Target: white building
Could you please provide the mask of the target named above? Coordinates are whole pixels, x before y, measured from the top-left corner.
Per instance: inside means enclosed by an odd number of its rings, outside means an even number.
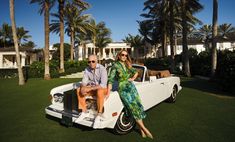
[[[147,47],[146,50],[145,56],[142,52],[142,50],[139,50],[137,55],[135,49],[128,44],[127,43],[119,42],[113,42],[115,43],[110,43],[105,47],[103,49],[95,47],[92,43],[86,44],[86,47],[79,46],[78,51],[75,51],[74,55],[78,55],[78,60],[82,60],[89,57],[87,56],[91,54],[96,54],[99,58],[99,60],[108,59],[115,59],[115,57],[119,51],[123,49],[127,50],[130,55],[135,59],[144,58],[142,57],[151,58],[159,57],[160,51],[162,49],[155,47]],[[17,68],[16,59],[16,55],[14,47],[10,47],[8,48],[0,48],[0,68]],[[21,65],[23,66],[28,65],[35,61],[43,61],[43,53],[42,49],[26,49],[20,48],[20,55]],[[235,40],[230,42],[229,41],[219,42],[217,44],[217,50],[223,50],[227,49],[233,51],[235,50]],[[192,48],[197,50],[198,52],[199,53],[206,50],[205,49],[204,44],[199,42],[190,42],[189,40],[188,44],[188,48]],[[180,44],[176,46],[175,53],[177,54],[181,54],[183,49],[181,44],[179,43]],[[52,58],[52,54],[56,49],[57,48],[52,48],[52,46],[50,46],[50,59]],[[168,48],[167,50],[169,56],[170,54],[170,47],[168,44]]]
[[[216,46],[217,48],[217,50],[227,50],[225,49],[232,51],[234,51],[235,49],[235,41],[230,41],[232,42],[225,41],[227,42],[217,42]],[[198,54],[199,53],[206,50],[205,47],[206,46],[202,43],[200,42],[194,43],[196,42],[192,43],[194,42],[188,42],[188,49],[192,48],[193,49],[197,50]],[[175,50],[176,55],[181,54],[183,50],[183,48],[182,44],[180,44],[176,46],[176,52]],[[167,48],[168,55],[171,55],[170,50],[170,45],[167,46],[168,50]]]
[[[79,46],[78,49],[78,58],[79,60],[83,60],[84,58],[88,58],[88,55],[92,54],[96,54],[98,56],[99,60],[106,59],[115,59],[116,54],[123,49],[127,50],[131,55],[135,54],[132,52],[135,50],[126,43],[120,42],[112,42],[114,43],[109,43],[106,47],[102,48],[103,49],[93,46],[95,45],[91,43],[87,44],[86,45],[85,50],[83,46]],[[75,52],[75,58],[76,56],[76,50]]]
[[[8,68],[17,68],[16,57],[16,53],[14,48],[13,47],[9,47],[7,48],[0,48],[0,69]],[[39,61],[43,59],[43,55],[41,50],[26,49],[22,49],[21,47],[20,52],[20,56],[21,66],[29,65],[35,61]]]
[[[144,51],[137,51],[137,55],[135,50],[139,50],[132,47],[131,48],[129,44],[122,42],[113,42],[115,43],[110,43],[105,47],[102,49],[95,47],[94,46],[92,43],[86,44],[85,50],[84,47],[80,46],[79,47],[77,52],[79,53],[78,56],[78,60],[82,60],[89,57],[87,56],[91,54],[96,54],[99,58],[100,60],[105,59],[114,59],[116,55],[120,50],[124,49],[128,51],[131,56],[132,57],[136,59],[139,58],[144,58],[144,57],[148,58],[152,58],[161,57],[161,48],[153,47],[151,49],[150,45],[144,50],[148,51],[144,54],[146,54],[145,56],[142,52]],[[191,48],[195,49],[199,53],[206,50],[205,47],[205,46],[202,42],[198,41],[194,41],[188,40],[188,46],[189,50]],[[226,41],[227,42],[218,42],[217,45],[217,50],[223,50],[227,49],[231,51],[235,50],[235,40],[234,42],[230,42]],[[181,43],[179,41],[179,45],[177,45],[175,51],[176,55],[178,55],[182,53],[183,49],[183,47]],[[170,45],[168,45],[167,48],[168,48],[167,51],[168,55],[170,55]],[[75,55],[77,54],[75,50]]]

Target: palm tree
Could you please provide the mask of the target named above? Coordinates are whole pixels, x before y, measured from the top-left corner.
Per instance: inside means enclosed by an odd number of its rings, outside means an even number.
[[[156,47],[157,48],[159,43],[160,43],[161,38],[158,28],[159,30],[158,24],[155,23],[158,23],[154,20],[148,19],[146,20],[141,21],[137,21],[139,24],[139,31],[140,33],[143,37],[143,41],[145,44],[149,44],[151,47],[151,51],[152,53],[152,48],[155,48],[156,52],[155,50],[155,55],[157,58],[157,51]],[[145,47],[144,50],[145,54],[146,53],[145,51]]]
[[[67,33],[70,37],[70,43],[71,41],[70,46],[71,46],[70,49],[70,59],[71,61],[75,58],[73,56],[74,54],[74,49],[75,33],[75,29],[77,21],[78,15],[80,15],[80,11],[78,11],[77,7],[73,7],[75,6],[69,3],[67,3],[65,7],[65,23],[66,21],[65,25],[67,25],[66,31]]]
[[[199,30],[199,37],[202,42],[204,42],[205,49],[208,50],[209,50],[209,44],[211,40],[212,32],[212,26],[207,24],[205,25],[203,25]]]
[[[94,42],[96,38],[97,34],[95,33],[97,32],[96,27],[96,23],[94,19],[88,14],[83,14],[85,15],[80,15],[80,16],[76,25],[75,32],[75,42],[77,45],[77,46],[81,45],[82,47],[82,59],[85,59],[87,54],[86,47],[86,43],[88,43],[92,42],[94,45],[95,46]],[[79,59],[78,54],[78,47],[76,47],[75,50],[75,60],[77,60]],[[94,47],[94,52],[92,53],[95,53],[95,49]]]
[[[49,80],[51,78],[50,76],[49,59],[49,32],[50,34],[49,25],[49,11],[54,4],[55,0],[32,0],[30,1],[31,5],[33,3],[38,3],[40,6],[39,12],[41,16],[42,13],[44,13],[44,21],[45,37],[45,46],[44,51],[45,67],[44,78],[45,80]]]
[[[175,56],[175,52],[173,51],[175,51],[174,42],[174,28],[175,30],[174,25],[174,6],[175,0],[170,0],[169,3],[170,19],[169,27],[170,27],[169,31],[170,37],[170,47],[171,51],[170,49],[171,53],[171,71],[172,73],[175,67],[175,63],[174,60]]]
[[[134,48],[134,57],[139,57],[139,51],[142,47],[143,49],[144,44],[143,37],[139,35],[134,36],[130,34],[128,34],[128,36],[123,39],[123,41],[130,44],[130,46]]]
[[[5,23],[2,25],[2,29],[0,29],[0,40],[1,44],[0,46],[7,47],[8,47],[14,44],[13,41],[12,31],[12,27],[9,25]],[[29,40],[27,39],[32,37],[29,35],[28,34],[29,31],[25,30],[24,27],[17,27],[16,29],[17,33],[18,41],[20,47],[21,45],[22,40],[27,41]]]
[[[187,77],[188,75],[188,77],[191,76],[189,62],[187,42],[187,27],[186,12],[187,12],[186,7],[186,0],[181,0],[182,16],[182,24],[183,30],[182,28],[183,38],[183,60],[184,64],[183,62],[184,71]]]
[[[33,48],[36,47],[35,43],[33,41],[29,41],[27,42],[22,44],[22,46],[29,48]]]
[[[18,71],[19,81],[19,85],[24,85],[25,83],[24,77],[21,65],[20,56],[18,42],[16,31],[15,15],[14,17],[15,14],[14,9],[14,0],[11,0],[9,1],[10,5],[10,17],[12,25],[12,31],[14,43],[16,54],[16,58]]]
[[[174,58],[174,45],[173,47],[174,39],[174,31],[180,28],[180,24],[181,18],[179,14],[179,1],[177,0],[148,0],[144,3],[145,7],[144,10],[148,10],[150,11],[146,14],[142,14],[140,15],[148,19],[141,22],[147,24],[146,28],[147,27],[151,27],[152,30],[148,30],[152,32],[152,33],[150,37],[152,37],[152,41],[154,39],[153,43],[161,43],[162,49],[162,55],[163,57],[168,55],[167,43],[169,38],[170,38],[171,52],[171,57]]]
[[[102,57],[102,53],[101,51],[106,45],[112,41],[110,37],[111,33],[110,29],[107,28],[104,22],[101,21],[100,23],[96,24],[96,21],[93,19],[91,19],[90,22],[91,27],[88,33],[88,36],[91,38],[87,38],[93,43],[94,47],[93,50],[93,54],[96,54],[96,49],[94,48],[98,47],[99,49],[99,51],[101,54]]]
[[[28,41],[28,38],[32,38],[30,37],[32,36],[28,35],[29,31],[25,30],[24,27],[18,27],[17,30],[17,34],[19,46],[21,46],[22,40],[27,41]]]
[[[152,52],[152,45],[151,42],[152,44],[150,37],[149,38],[150,31],[149,33],[150,28],[146,25],[148,24],[146,24],[142,21],[141,23],[141,21],[137,21],[139,25],[139,29],[138,30],[143,37],[143,41],[145,44],[144,51],[144,55],[146,55],[146,47],[148,47],[147,43],[148,44],[150,44],[151,46],[150,52]]]
[[[191,76],[190,69],[189,59],[188,47],[187,41],[188,31],[190,28],[191,27],[200,21],[192,15],[196,12],[197,12],[203,8],[201,4],[197,1],[199,0],[180,0],[181,8],[182,26],[182,31],[183,39],[182,44],[183,42],[183,62],[184,72],[187,77]]]
[[[71,53],[70,60],[73,60],[74,49],[75,37],[76,32],[83,34],[87,34],[87,31],[91,29],[92,27],[89,22],[90,18],[90,15],[88,14],[83,14],[82,16],[82,12],[86,9],[78,9],[74,4],[70,4],[69,2],[67,3],[66,3],[64,16],[65,24],[65,32],[70,36],[71,46]],[[52,23],[50,24],[50,28],[52,32],[56,32],[58,34],[60,31],[59,27],[60,23],[60,21],[58,20],[52,20]],[[58,19],[59,19],[59,15],[57,13],[53,13],[55,14],[51,14]]]
[[[209,50],[209,44],[211,43],[212,39],[212,27],[213,26],[205,24],[207,25],[204,25],[200,28],[199,28],[198,32],[195,33],[200,36],[195,38],[199,38],[203,43],[204,41],[206,50]],[[219,25],[218,30],[218,36],[216,37],[217,43],[220,40],[224,40],[228,39],[228,35],[233,32],[235,31],[235,28],[230,24],[224,23],[226,24]]]
[[[233,32],[235,32],[235,28],[231,26],[233,25],[231,24],[224,23],[226,24],[219,25],[218,30],[219,34],[223,39],[227,39],[228,38],[227,35]]]
[[[96,35],[95,40],[96,38],[95,45],[95,46],[99,48],[100,57],[103,57],[103,48],[107,46],[107,44],[112,42],[112,41],[111,37],[110,39],[111,33],[110,29],[107,28],[104,22],[101,22],[97,24],[96,27]]]
[[[84,34],[80,32],[76,32],[75,37],[75,43],[77,43],[79,47],[80,44],[82,47],[82,59],[85,59],[86,57],[87,52],[86,49],[86,43],[92,42],[91,41],[92,33],[93,33],[95,29],[94,29],[93,25],[87,32],[87,34]],[[77,54],[75,54],[76,56],[75,55],[76,58],[74,59],[78,60],[79,59],[78,55],[78,51],[74,52]],[[78,48],[74,48],[76,49],[78,50]]]
[[[65,1],[67,0],[58,0],[59,6],[59,13],[60,19],[59,17],[60,23],[60,72],[64,72],[64,11]],[[73,0],[73,4],[74,4],[82,9],[85,9],[89,7],[89,4],[81,0]]]
[[[53,60],[59,61],[60,59],[60,43],[55,43],[57,44],[53,44],[53,48],[57,49],[55,50],[57,51],[53,52],[52,56]],[[67,62],[70,58],[70,44],[66,43],[64,43],[64,57]]]
[[[60,23],[60,68],[59,72],[62,73],[65,71],[64,68],[64,6],[65,0],[58,0],[59,6],[59,11],[60,19],[59,17]]]
[[[179,1],[177,0],[168,0],[169,2],[169,11],[168,9],[170,17],[169,24],[169,31],[170,41],[171,61],[171,72],[173,72],[175,68],[175,51],[176,45],[173,44],[175,44],[174,40],[174,36],[176,38],[177,34],[176,31],[179,31],[177,30],[182,29],[180,24],[182,20],[180,16],[179,11],[181,9],[177,8],[179,7]],[[178,39],[175,39],[176,40]]]
[[[211,78],[213,78],[214,77],[217,66],[217,50],[216,46],[217,40],[216,42],[217,35],[217,31],[218,15],[218,0],[213,0],[213,11],[212,26],[212,53],[211,51],[212,55],[211,60],[212,61],[211,65],[212,63],[211,70]]]
[[[167,56],[167,44],[168,30],[167,32],[169,22],[168,17],[169,15],[167,9],[168,11],[168,1],[164,0],[147,0],[144,4],[144,10],[148,10],[150,11],[146,14],[141,14],[141,16],[148,19],[147,21],[150,20],[152,21],[146,22],[152,26],[152,32],[156,32],[151,35],[155,35],[156,39],[154,39],[158,41],[154,41],[155,43],[160,41],[161,43],[162,51],[162,55],[163,57]],[[151,23],[153,24],[150,24]],[[156,36],[157,35],[159,36]]]
[[[160,27],[162,27],[158,30],[162,33],[161,36],[161,42],[163,54],[162,53],[163,57],[166,57],[168,52],[167,49],[167,42],[168,32],[167,30],[168,26],[167,22],[168,24],[168,17],[169,15],[167,10],[168,6],[167,8],[168,2],[166,0],[162,0],[160,4],[161,9],[160,7],[159,12],[159,19],[162,19],[158,22],[160,22]]]
[[[166,44],[168,36],[170,35],[171,51],[171,58],[173,59],[174,54],[173,41],[173,35],[175,30],[179,31],[183,26],[182,30],[183,36],[183,54],[184,60],[185,74],[190,77],[189,62],[188,55],[187,38],[188,32],[196,23],[200,23],[200,20],[199,20],[192,15],[196,12],[197,12],[202,9],[202,7],[198,1],[198,0],[148,0],[144,3],[145,7],[144,10],[148,9],[150,11],[146,14],[145,14],[140,15],[146,18],[145,23],[147,24],[151,27],[152,33],[152,39],[156,38],[155,39],[154,43],[161,41],[161,45],[163,50],[162,56],[167,55]],[[160,35],[162,36],[157,36]]]
[[[89,33],[91,42],[92,42],[94,46],[93,50],[93,54],[95,54],[95,50],[96,42],[97,38],[96,40],[98,32],[97,29],[98,31],[96,21],[93,19],[91,19],[90,23],[92,26],[94,30],[90,32]]]
[[[1,30],[0,29],[1,35],[1,39],[3,46],[4,47],[5,47],[9,46],[13,44],[12,29],[12,27],[6,23],[3,23]]]

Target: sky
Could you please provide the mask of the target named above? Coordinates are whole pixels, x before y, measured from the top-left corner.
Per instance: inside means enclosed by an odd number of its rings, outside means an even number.
[[[91,4],[91,8],[84,13],[92,14],[92,16],[96,21],[96,23],[103,21],[105,22],[107,28],[111,29],[111,37],[114,42],[121,42],[128,34],[135,35],[139,34],[138,29],[138,25],[137,21],[144,19],[139,15],[146,12],[142,10],[144,7],[143,3],[147,0],[84,0],[90,4]],[[19,27],[23,26],[30,33],[28,34],[32,36],[31,40],[37,45],[37,48],[44,48],[44,22],[43,15],[39,15],[38,10],[40,5],[36,4],[29,4],[29,0],[15,0],[15,14],[16,26]],[[235,26],[235,15],[234,17],[235,9],[235,0],[218,0],[219,5],[218,12],[218,24],[229,23]],[[213,0],[200,0],[200,2],[204,7],[204,9],[195,15],[199,19],[205,24],[212,24],[212,14]],[[0,27],[4,23],[11,25],[10,19],[9,8],[9,0],[0,0]],[[54,34],[50,34],[50,45],[55,43],[59,43],[59,35]],[[69,37],[65,36],[65,42],[70,42]],[[51,10],[56,12],[58,7],[56,6]]]

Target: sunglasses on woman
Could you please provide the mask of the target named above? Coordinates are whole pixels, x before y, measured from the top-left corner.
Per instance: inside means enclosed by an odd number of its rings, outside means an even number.
[[[125,54],[121,54],[121,56],[123,56],[127,57],[129,55]]]
[[[92,61],[88,61],[88,64],[97,62],[93,60]]]

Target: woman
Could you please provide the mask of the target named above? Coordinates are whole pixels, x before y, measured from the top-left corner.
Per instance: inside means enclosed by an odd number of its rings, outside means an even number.
[[[138,72],[133,68],[132,67],[131,63],[131,59],[127,51],[123,50],[122,50],[117,54],[116,58],[116,62],[113,65],[110,72],[108,79],[108,91],[107,93],[108,97],[112,88],[112,85],[115,79],[119,80],[118,81],[118,91],[121,99],[124,105],[128,111],[132,114],[136,121],[140,129],[140,130],[142,137],[149,137],[153,139],[153,136],[145,126],[142,120],[146,117],[139,95],[135,86],[132,82],[138,76]]]

